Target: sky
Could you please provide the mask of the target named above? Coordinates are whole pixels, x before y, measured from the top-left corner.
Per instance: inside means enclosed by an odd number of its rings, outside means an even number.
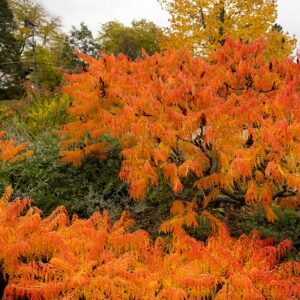
[[[36,2],[40,3],[50,14],[61,17],[64,30],[69,30],[72,25],[78,26],[83,20],[93,32],[95,35],[99,30],[101,24],[112,20],[117,20],[127,25],[134,19],[139,19],[144,18],[153,22],[160,26],[167,26],[169,16],[167,12],[161,9],[160,5],[157,0],[36,0]],[[278,0],[278,18],[277,22],[282,26],[284,30],[289,32],[290,34],[295,35],[298,41],[298,48],[300,49],[300,0]]]

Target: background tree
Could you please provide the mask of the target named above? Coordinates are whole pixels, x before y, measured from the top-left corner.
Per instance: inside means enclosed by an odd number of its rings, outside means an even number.
[[[268,50],[279,57],[283,57],[290,54],[295,46],[295,39],[290,37],[285,33],[281,31],[272,30],[274,23],[275,25],[277,14],[277,0],[247,1],[243,1],[235,0],[231,1],[221,0],[195,0],[191,1],[187,0],[158,0],[161,4],[171,15],[170,22],[169,38],[167,39],[167,43],[178,47],[185,45],[194,51],[206,53],[216,49],[217,44],[223,45],[227,36],[231,36],[235,40],[241,39],[245,42],[251,41],[265,34],[271,42]]]
[[[32,35],[32,30],[26,26],[25,21],[27,20],[36,25],[37,44],[47,47],[55,44],[61,35],[60,26],[61,28],[61,22],[59,18],[49,15],[41,5],[31,0],[9,0],[9,5],[13,13],[16,26],[14,33],[15,37],[19,43],[20,47],[19,50],[19,54],[23,54],[26,49],[31,48],[29,41]]]
[[[68,41],[71,47],[83,53],[93,57],[98,57],[98,46],[94,38],[92,33],[88,27],[85,23],[81,21],[79,29],[74,26],[73,26],[68,35]]]
[[[65,36],[63,42],[61,43],[62,47],[62,53],[60,58],[60,62],[64,69],[65,69],[70,73],[81,71],[86,67],[85,63],[76,55],[76,51],[89,55],[93,57],[98,57],[99,48],[98,44],[94,38],[92,33],[88,26],[81,22],[79,29],[73,26],[69,33]]]
[[[66,35],[64,38],[62,45],[62,53],[60,61],[67,73],[71,73],[79,71],[81,71],[85,64],[81,61],[75,53],[75,49],[74,48],[70,43],[69,37]]]
[[[270,30],[265,34],[265,38],[267,42],[268,46],[268,48],[266,52],[266,56],[269,58],[275,55],[280,58],[284,58],[288,55],[291,55],[296,45],[296,41],[295,37],[291,37],[286,33],[284,31],[281,25],[277,23],[273,24]]]
[[[32,82],[36,81],[33,74],[34,66],[32,35],[33,33],[32,26],[28,26],[28,22],[35,25],[35,44],[37,52],[37,67],[38,79],[40,87],[53,89],[59,85],[61,76],[59,67],[63,49],[64,34],[60,31],[61,23],[59,18],[49,15],[42,6],[31,0],[23,0],[19,1],[13,0],[9,0],[9,5],[13,13],[16,25],[14,31],[14,36],[18,42],[18,52],[21,57],[22,64],[26,74],[26,78]]]
[[[14,34],[15,26],[13,19],[13,14],[9,8],[6,0],[0,0],[0,99],[5,99],[12,98],[20,96],[22,91],[21,84],[21,79],[23,74],[19,52],[19,45],[13,34]]]
[[[38,76],[39,84],[41,88],[46,90],[53,91],[59,86],[62,80],[62,68],[60,65],[60,57],[55,57],[55,52],[50,49],[45,47],[39,46],[37,49]]]
[[[98,40],[100,45],[100,49],[108,53],[111,53],[115,55],[122,53],[134,60],[141,55],[141,49],[143,49],[150,55],[160,51],[160,47],[159,42],[163,34],[161,29],[152,22],[149,22],[144,19],[138,21],[132,21],[131,26],[126,26],[120,22],[114,21],[108,22],[102,25],[99,35]]]

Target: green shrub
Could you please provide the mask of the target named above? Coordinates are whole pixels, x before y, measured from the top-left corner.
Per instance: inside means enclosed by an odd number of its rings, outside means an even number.
[[[119,144],[115,141],[109,140],[113,150],[109,152],[107,159],[101,160],[94,158],[87,158],[79,168],[68,165],[59,162],[59,153],[58,139],[55,132],[47,131],[34,137],[31,143],[31,147],[34,151],[34,155],[27,159],[11,164],[2,163],[0,169],[0,193],[4,190],[7,185],[13,185],[15,196],[26,196],[32,198],[35,205],[39,208],[47,215],[51,213],[58,205],[62,205],[66,206],[71,215],[75,213],[82,217],[87,217],[96,211],[108,210],[113,219],[117,219],[124,209],[128,209],[133,217],[136,221],[136,228],[150,229],[152,233],[156,232],[159,225],[163,220],[169,217],[169,211],[173,192],[164,182],[159,186],[150,190],[147,201],[134,202],[129,196],[127,184],[119,179],[119,174],[121,163]]]
[[[58,205],[64,205],[69,209],[71,214],[76,213],[83,217],[87,217],[96,210],[108,209],[113,216],[118,215],[124,208],[130,200],[127,194],[127,186],[117,178],[120,166],[119,152],[115,144],[114,150],[110,152],[108,158],[102,161],[93,158],[87,159],[80,168],[75,168],[69,165],[60,164],[58,153],[59,149],[57,136],[52,132],[46,132],[35,137],[31,147],[34,151],[34,156],[14,164],[2,164],[0,170],[1,181],[0,186],[2,191],[9,183],[13,186],[16,196],[20,194],[31,197],[35,201],[38,207],[48,214]]]

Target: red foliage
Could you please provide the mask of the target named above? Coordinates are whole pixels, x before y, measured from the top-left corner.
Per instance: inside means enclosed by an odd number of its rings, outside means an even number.
[[[99,60],[80,55],[89,65],[88,70],[83,74],[66,75],[67,84],[64,89],[74,100],[68,112],[74,116],[74,121],[64,126],[60,133],[62,139],[61,146],[69,148],[61,151],[62,161],[78,166],[87,154],[102,157],[110,147],[100,142],[100,137],[106,134],[119,139],[122,149],[123,161],[120,177],[131,184],[130,193],[133,198],[140,199],[145,196],[148,186],[157,184],[159,174],[163,174],[170,182],[175,193],[183,190],[182,178],[194,174],[198,178],[193,185],[202,190],[206,204],[217,198],[222,199],[229,198],[243,205],[246,201],[264,203],[268,218],[272,221],[276,218],[269,207],[275,198],[295,195],[300,186],[299,167],[300,151],[300,66],[289,59],[265,61],[264,43],[260,40],[250,44],[245,44],[228,39],[226,43],[208,58],[195,57],[187,50],[170,50],[164,53],[151,56],[145,55],[144,59],[133,62],[121,55],[117,57],[102,54]]]
[[[4,140],[3,138],[5,134],[2,130],[0,133],[0,161],[4,161],[12,163],[19,159],[27,157],[32,155],[33,152],[29,150],[24,150],[26,149],[28,145],[24,143],[17,146],[14,145],[14,141],[12,140]]]
[[[291,242],[286,240],[275,247],[273,239],[262,240],[256,231],[249,236],[243,235],[237,240],[230,237],[227,229],[219,220],[205,212],[203,216],[208,218],[214,230],[206,243],[200,242],[188,236],[181,226],[183,223],[193,225],[193,203],[175,203],[171,212],[176,216],[171,220],[172,224],[161,226],[165,231],[172,230],[172,235],[157,239],[152,242],[145,231],[139,230],[131,233],[132,221],[125,211],[116,223],[112,224],[107,213],[96,213],[87,220],[75,218],[69,220],[63,207],[58,208],[51,216],[43,219],[40,211],[33,207],[28,199],[19,199],[8,203],[12,191],[9,187],[0,202],[0,257],[2,277],[7,278],[3,299],[27,298],[32,299],[188,299],[276,299],[298,299],[300,295],[300,263],[292,261],[279,263],[291,246]]]

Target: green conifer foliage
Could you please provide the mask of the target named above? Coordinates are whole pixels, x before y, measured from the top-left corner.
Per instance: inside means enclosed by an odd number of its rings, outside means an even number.
[[[20,84],[22,76],[23,71],[21,65],[20,56],[18,52],[19,46],[16,40],[13,35],[14,28],[15,24],[14,25],[13,15],[8,5],[7,0],[0,0],[0,99],[7,99],[19,96],[22,91]]]

